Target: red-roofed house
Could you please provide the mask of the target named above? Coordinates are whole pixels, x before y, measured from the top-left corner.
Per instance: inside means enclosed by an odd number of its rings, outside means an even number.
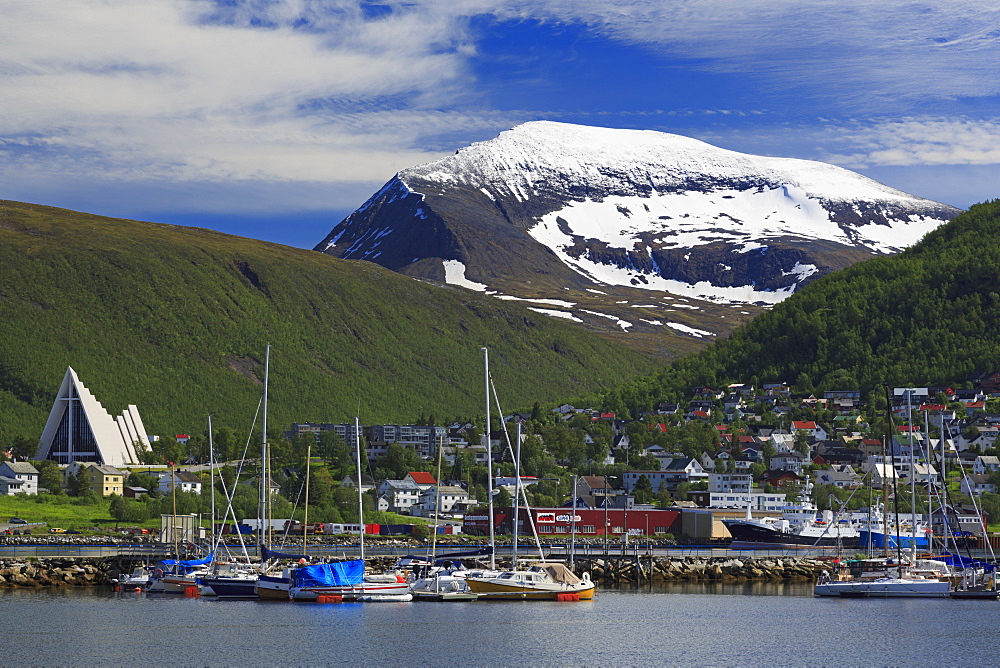
[[[792,427],[793,431],[804,431],[817,440],[827,440],[827,433],[825,429],[814,421],[792,421]]]
[[[427,472],[409,472],[403,480],[416,484],[421,491],[435,487],[437,483],[433,475]]]

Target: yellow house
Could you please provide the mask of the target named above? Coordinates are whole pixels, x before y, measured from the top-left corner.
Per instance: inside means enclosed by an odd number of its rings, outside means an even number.
[[[90,462],[75,462],[64,471],[67,480],[81,469],[89,490],[100,496],[109,496],[113,494],[122,495],[127,475],[124,472],[110,465],[100,465]]]

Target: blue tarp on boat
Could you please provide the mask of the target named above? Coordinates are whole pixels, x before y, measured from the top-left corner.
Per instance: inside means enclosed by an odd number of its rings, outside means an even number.
[[[357,585],[363,583],[364,573],[364,561],[359,559],[351,561],[319,564],[299,568],[294,571],[294,582],[296,587],[337,586]]]
[[[207,564],[211,562],[214,556],[214,552],[203,558],[194,560],[181,560],[179,561],[170,559],[161,561],[160,563],[166,566],[174,566],[176,565],[185,568],[199,566]]]
[[[986,572],[991,572],[996,569],[996,565],[946,552],[936,557],[951,566],[963,568],[981,568]]]

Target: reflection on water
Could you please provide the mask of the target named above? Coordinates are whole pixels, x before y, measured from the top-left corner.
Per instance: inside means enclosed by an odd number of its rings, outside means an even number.
[[[513,602],[304,604],[169,597],[97,589],[0,591],[0,617],[5,637],[3,665],[65,665],[244,664],[259,665],[339,664],[394,666],[433,665],[833,665],[996,665],[994,620],[1000,602],[939,599],[825,599],[811,597],[811,583],[764,582],[760,583],[693,583],[601,590],[592,602]]]
[[[813,581],[758,581],[736,582],[689,582],[644,584],[640,585],[628,584],[613,586],[602,586],[601,589],[609,592],[626,593],[709,595],[710,594],[772,596],[813,596]]]

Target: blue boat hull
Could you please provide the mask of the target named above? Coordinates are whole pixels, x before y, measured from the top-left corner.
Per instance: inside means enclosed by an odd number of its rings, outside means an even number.
[[[914,537],[911,535],[900,535],[898,545],[896,535],[891,533],[888,537],[888,545],[886,545],[886,535],[882,532],[862,529],[859,533],[858,542],[858,548],[866,548],[870,546],[873,548],[882,548],[887,547],[891,549],[902,548],[910,548],[914,546]],[[930,547],[928,537],[919,535],[916,538],[916,547],[926,549]]]

